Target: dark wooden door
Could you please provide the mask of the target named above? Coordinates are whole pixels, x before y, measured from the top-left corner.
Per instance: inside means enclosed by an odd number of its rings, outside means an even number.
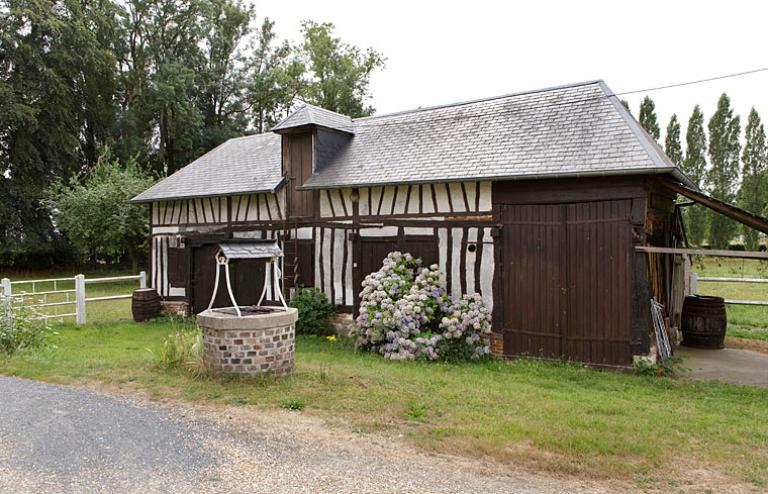
[[[607,365],[623,365],[631,363],[630,336],[631,308],[631,277],[632,233],[630,221],[631,200],[569,204],[566,211],[568,258],[568,324],[566,356],[572,360]]]
[[[563,224],[563,207],[559,205],[524,205],[520,206],[502,206],[503,230],[503,249],[502,253],[503,275],[503,324],[505,353],[513,355],[528,355],[547,358],[560,358],[563,353],[563,335],[567,302],[565,287],[565,261],[563,248],[565,239]]]
[[[190,281],[192,288],[192,296],[190,301],[193,313],[196,314],[207,309],[213,294],[216,269],[216,263],[214,256],[218,249],[218,244],[204,244],[193,248],[193,276]],[[230,274],[233,291],[238,305],[252,305],[257,303],[263,289],[265,274],[265,263],[261,261],[235,260],[230,265]],[[220,273],[219,286],[213,307],[228,307],[232,305],[227,289],[225,272],[223,266]]]
[[[413,256],[422,259],[422,266],[426,267],[439,262],[439,246],[437,236],[433,235],[406,235],[404,238],[404,244],[400,250],[404,253],[409,253]]]
[[[390,252],[398,250],[396,237],[359,237],[360,241],[361,257],[361,281],[369,274],[379,270],[382,266],[383,261]]]
[[[572,204],[502,206],[503,248],[501,257],[502,319],[505,353],[512,355],[529,355],[547,358],[564,358],[576,361],[607,365],[630,365],[631,254],[632,246],[630,216],[630,201],[603,201]]]
[[[192,271],[193,275],[190,281],[192,292],[191,304],[193,313],[197,314],[207,308],[213,293],[216,268],[216,263],[214,256],[219,247],[215,244],[205,244],[192,248],[193,264]],[[214,307],[223,307],[231,304],[225,287],[223,290],[219,290],[214,303]],[[221,272],[219,282],[223,288],[226,282],[223,272]]]

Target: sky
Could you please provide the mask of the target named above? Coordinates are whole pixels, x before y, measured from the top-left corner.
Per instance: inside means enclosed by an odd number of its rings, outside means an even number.
[[[258,18],[272,18],[281,39],[300,40],[300,22],[305,19],[334,23],[338,37],[357,46],[374,48],[388,59],[385,68],[374,73],[371,81],[372,103],[379,114],[461,101],[602,78],[615,93],[701,79],[768,66],[768,2],[733,0],[727,2],[666,0],[620,1],[558,1],[496,2],[477,0],[471,2],[400,0],[369,2],[361,1],[253,0]],[[701,105],[707,120],[713,113],[720,93],[727,92],[744,127],[751,106],[768,113],[768,71],[754,75],[647,93],[655,101],[662,134],[673,112],[678,115],[684,128],[696,102]],[[644,93],[626,96],[635,117]]]

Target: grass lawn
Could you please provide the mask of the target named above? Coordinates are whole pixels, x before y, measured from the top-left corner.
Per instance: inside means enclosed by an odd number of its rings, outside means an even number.
[[[763,487],[768,485],[768,390],[595,371],[570,365],[526,361],[449,364],[388,362],[377,356],[355,352],[347,343],[306,337],[297,339],[297,365],[294,375],[284,379],[194,378],[182,371],[163,371],[154,367],[153,351],[157,351],[165,335],[175,330],[172,322],[161,320],[144,324],[125,322],[58,327],[48,348],[35,352],[0,358],[0,373],[59,383],[89,384],[142,390],[152,397],[269,408],[305,406],[303,413],[316,415],[362,433],[377,432],[402,436],[423,450],[493,458],[499,461],[590,477],[620,477],[653,484],[676,481],[676,469],[702,468]]]
[[[728,321],[728,335],[737,337],[768,340],[768,306],[728,305],[727,309]],[[729,258],[710,258],[704,258],[703,263],[695,263],[693,268],[700,276],[719,277],[768,278],[768,262],[756,260]],[[699,282],[699,293],[707,295],[716,295],[731,299],[768,301],[768,284],[741,283]]]

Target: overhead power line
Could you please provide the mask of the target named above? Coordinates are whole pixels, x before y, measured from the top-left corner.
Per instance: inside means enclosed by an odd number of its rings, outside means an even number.
[[[604,100],[611,98],[640,93],[644,93],[699,84],[720,80],[745,76],[768,71],[768,66],[756,69],[722,75],[701,79],[646,88],[587,97],[570,99],[538,105],[533,103],[516,107],[501,113],[511,113],[523,115],[529,112],[539,111],[546,108],[567,105],[572,105]],[[432,123],[447,120],[459,121],[474,118],[480,115],[465,114],[461,115],[451,115],[439,118],[413,119],[406,121],[390,121],[386,119],[435,110],[455,108],[480,102],[510,97],[530,95],[550,91],[546,90],[516,93],[466,102],[400,112],[361,119],[354,123],[356,127],[367,127],[397,125],[413,125],[428,121]],[[551,89],[565,91],[579,87],[579,84]]]

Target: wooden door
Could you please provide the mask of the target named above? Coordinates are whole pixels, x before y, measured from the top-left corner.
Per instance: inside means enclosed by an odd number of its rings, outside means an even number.
[[[397,237],[359,237],[361,253],[361,281],[369,274],[378,271],[382,266],[383,261],[390,252],[398,250],[397,243]]]
[[[208,308],[213,292],[215,282],[216,264],[214,256],[218,249],[218,244],[203,244],[192,249],[193,254],[193,276],[190,281],[192,289],[191,304],[193,313],[197,314]],[[265,273],[264,269],[265,261],[247,260],[237,260],[230,263],[230,274],[233,291],[238,305],[252,305],[257,303],[263,289]],[[231,307],[232,303],[227,290],[225,270],[221,267],[219,285],[213,307]]]
[[[631,307],[631,279],[632,233],[630,221],[631,200],[620,200],[572,204],[568,205],[566,213],[568,256],[568,324],[566,356],[571,360],[606,365],[625,365],[631,363],[630,337]]]
[[[632,244],[629,200],[584,203],[536,205],[502,205],[502,247],[500,269],[502,299],[501,316],[505,354],[567,359],[604,365],[629,365],[631,361],[630,339],[631,297],[631,266]]]
[[[527,355],[546,358],[560,358],[563,353],[563,335],[567,302],[565,290],[565,261],[563,249],[565,238],[563,224],[563,207],[559,205],[533,205],[505,206],[502,210],[503,228],[502,275],[502,321],[504,336],[504,352],[511,355]]]
[[[404,253],[409,253],[413,256],[422,259],[422,266],[426,267],[439,262],[439,250],[438,237],[434,235],[404,235],[404,245],[399,250]]]
[[[213,293],[216,269],[216,263],[214,256],[218,249],[217,244],[205,244],[192,248],[193,263],[192,276],[190,281],[192,296],[190,302],[192,306],[192,312],[196,315],[207,308]],[[224,289],[219,290],[214,303],[214,307],[222,307],[230,305],[229,297],[226,291],[226,280],[222,271],[219,282]]]

